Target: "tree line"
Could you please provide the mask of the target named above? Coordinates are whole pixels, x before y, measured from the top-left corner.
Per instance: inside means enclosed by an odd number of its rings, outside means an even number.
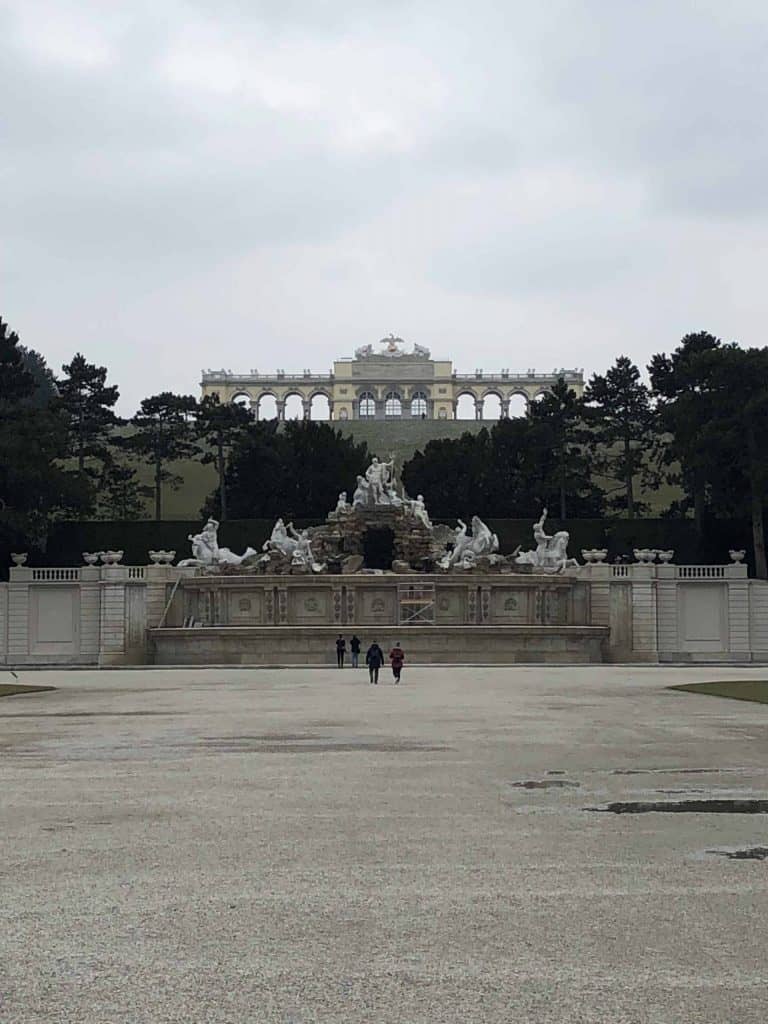
[[[638,367],[623,355],[603,374],[593,374],[580,398],[561,380],[529,408],[528,414],[457,438],[431,441],[401,469],[402,480],[411,496],[421,492],[438,519],[471,512],[490,517],[529,517],[545,504],[562,519],[614,515],[634,518],[648,512],[641,495],[665,482],[678,485],[682,497],[669,505],[667,516],[691,516],[700,533],[707,517],[750,517],[758,576],[767,577],[763,525],[768,453],[768,349],[744,348],[701,332],[686,335],[671,353],[652,356],[646,384]],[[334,506],[340,485],[350,485],[368,463],[368,449],[320,422],[257,422],[242,406],[165,392],[144,399],[133,417],[125,421],[114,412],[120,390],[107,381],[108,371],[77,353],[58,376],[0,320],[0,530],[38,544],[55,518],[138,519],[151,499],[156,520],[162,517],[164,495],[184,482],[171,469],[175,461],[193,459],[215,465],[218,483],[202,512],[224,519],[279,516],[318,517]],[[136,468],[142,463],[151,468],[151,484],[141,484]]]

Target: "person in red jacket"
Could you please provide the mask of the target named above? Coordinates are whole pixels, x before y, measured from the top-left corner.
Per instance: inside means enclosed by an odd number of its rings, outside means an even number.
[[[389,653],[389,658],[391,662],[395,684],[399,684],[402,669],[405,658],[405,655],[398,641]]]

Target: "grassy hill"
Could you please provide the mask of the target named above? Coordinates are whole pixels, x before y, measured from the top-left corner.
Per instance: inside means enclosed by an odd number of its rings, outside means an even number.
[[[429,420],[397,421],[339,421],[332,424],[343,436],[352,436],[358,442],[366,442],[371,453],[384,457],[394,452],[397,466],[401,466],[410,459],[417,450],[422,450],[430,440],[441,438],[457,438],[466,432],[476,433],[485,427],[491,429],[493,421],[456,420],[452,421]],[[174,521],[186,520],[197,521],[200,517],[200,509],[217,485],[217,476],[213,466],[194,460],[184,460],[168,464],[168,470],[184,480],[178,492],[165,487],[163,497],[163,520]],[[680,497],[680,490],[665,485],[656,492],[649,494],[637,494],[651,505],[651,515],[657,515],[675,499]],[[143,485],[152,486],[152,467],[132,462]],[[153,500],[149,498],[145,501],[146,518],[153,518]],[[339,481],[339,487],[352,487],[351,481]]]

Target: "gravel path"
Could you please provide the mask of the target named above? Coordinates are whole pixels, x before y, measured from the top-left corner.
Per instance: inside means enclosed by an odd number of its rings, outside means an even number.
[[[59,686],[56,691],[0,700],[2,925],[0,929],[0,1020],[5,1024],[240,1024],[520,1022],[619,1024],[763,1024],[768,1006],[768,860],[725,854],[768,847],[768,814],[600,813],[609,803],[768,799],[768,706],[668,691],[671,682],[750,677],[754,669],[580,668],[405,668],[402,685],[369,686],[364,670],[209,670],[21,673],[21,682]]]

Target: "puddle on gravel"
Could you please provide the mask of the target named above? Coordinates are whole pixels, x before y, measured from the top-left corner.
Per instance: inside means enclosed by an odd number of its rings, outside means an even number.
[[[22,714],[0,714],[0,718],[24,719],[51,718],[104,718],[137,717],[176,716],[190,713],[176,710],[162,711],[153,711],[98,712],[89,712],[85,711],[79,712],[45,712],[37,714],[26,713]]]
[[[768,800],[752,799],[702,799],[672,802],[637,801],[625,802],[613,802],[604,807],[589,807],[583,809],[589,811],[621,814],[628,813],[709,813],[732,814],[761,814],[768,813]]]
[[[334,739],[320,735],[298,735],[288,734],[274,735],[264,734],[260,736],[206,737],[201,742],[176,744],[176,746],[191,749],[202,747],[216,753],[308,753],[361,751],[366,752],[428,752],[453,750],[450,746],[395,739],[366,737],[341,737]]]
[[[509,783],[513,788],[536,789],[565,788],[579,788],[581,784],[578,782],[560,779],[549,779],[545,780],[528,780]]]
[[[736,773],[751,770],[743,768],[650,768],[646,769],[637,769],[615,770],[611,774],[618,775],[662,774],[705,774]]]
[[[768,847],[754,847],[752,848],[733,850],[707,850],[706,853],[737,860],[764,860],[768,859]]]

